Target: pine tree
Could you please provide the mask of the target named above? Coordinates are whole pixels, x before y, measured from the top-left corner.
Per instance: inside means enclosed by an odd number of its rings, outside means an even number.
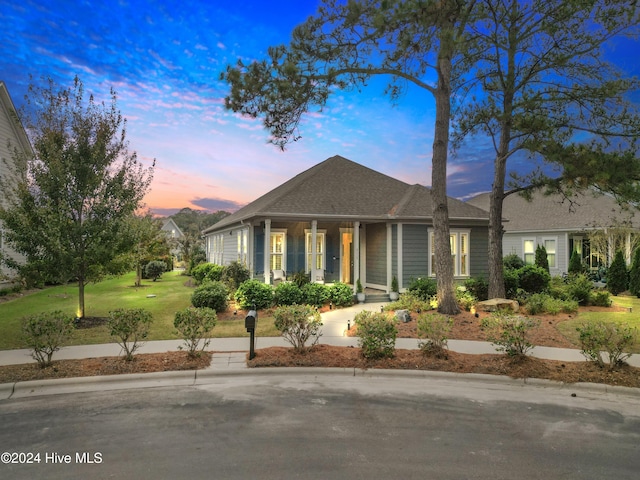
[[[618,250],[613,261],[610,266],[607,275],[607,288],[611,294],[616,295],[627,290],[629,283],[629,275],[627,269],[625,260],[622,251]]]
[[[640,248],[635,250],[633,262],[630,270],[629,279],[629,289],[632,294],[640,298]]]
[[[581,256],[577,251],[573,251],[573,252],[570,258],[568,269],[568,274],[577,274],[582,273],[583,269]]]
[[[546,248],[542,245],[538,245],[535,252],[535,265],[545,269],[549,273],[550,273],[547,253]]]

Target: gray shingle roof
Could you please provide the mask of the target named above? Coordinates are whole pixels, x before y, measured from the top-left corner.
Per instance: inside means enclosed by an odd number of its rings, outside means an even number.
[[[334,156],[299,174],[207,229],[204,233],[212,232],[254,217],[307,217],[312,216],[318,219],[340,218],[351,217],[355,220],[365,220],[398,218],[431,219],[431,201],[429,188],[418,185],[410,185],[347,159],[340,156]],[[487,212],[450,197],[449,202],[450,218],[485,220],[489,218]]]
[[[574,195],[570,201],[558,194],[546,195],[542,192],[536,192],[531,202],[516,194],[507,196],[503,204],[503,217],[508,220],[504,225],[505,232],[542,231],[552,230],[559,231],[563,230],[570,231],[609,227],[628,220],[634,228],[640,228],[640,216],[634,207],[623,210],[611,196],[589,192]],[[489,193],[484,193],[470,199],[467,203],[483,209],[489,210]]]

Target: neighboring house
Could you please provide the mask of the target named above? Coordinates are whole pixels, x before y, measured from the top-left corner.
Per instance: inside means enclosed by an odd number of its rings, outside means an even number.
[[[4,184],[10,184],[15,181],[16,170],[15,159],[13,152],[14,148],[31,155],[33,150],[23,127],[18,119],[15,108],[4,82],[0,81],[0,177]],[[2,224],[0,221],[0,255],[6,258],[10,258],[18,262],[24,260],[22,256],[11,249],[6,242]],[[10,280],[15,276],[15,272],[2,264],[0,268],[0,282]],[[7,206],[7,192],[0,182],[0,202],[1,206]]]
[[[171,247],[170,251],[171,255],[179,259],[181,255],[181,250],[179,246],[179,241],[184,238],[184,234],[172,218],[168,218],[164,220],[161,230],[167,235]]]
[[[503,212],[504,224],[503,255],[516,254],[528,264],[533,264],[535,259],[535,251],[538,245],[542,245],[546,248],[551,274],[556,275],[567,273],[570,258],[573,251],[578,252],[589,269],[596,270],[602,266],[608,266],[613,258],[616,249],[622,249],[630,264],[634,247],[638,244],[640,229],[640,215],[634,215],[635,208],[622,209],[611,196],[589,192],[573,196],[570,201],[558,194],[546,195],[541,191],[534,194],[532,200],[528,201],[517,194],[509,195],[504,199]],[[489,192],[470,199],[469,204],[489,210]]]
[[[359,278],[364,286],[389,292],[393,276],[397,277],[401,290],[407,287],[413,278],[434,276],[432,207],[430,190],[420,185],[410,185],[339,156],[334,156],[298,175],[205,230],[204,234],[208,261],[222,266],[236,260],[245,263],[250,270],[252,278],[262,278],[266,282],[301,271],[310,273],[312,281],[340,281],[354,285]],[[456,279],[487,275],[488,212],[451,198],[448,205],[449,210],[453,259]]]

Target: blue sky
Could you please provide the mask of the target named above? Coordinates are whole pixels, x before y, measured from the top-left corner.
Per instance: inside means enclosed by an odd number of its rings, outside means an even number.
[[[164,216],[184,207],[212,210],[235,210],[311,166],[338,154],[411,184],[429,185],[434,111],[432,98],[424,91],[411,91],[394,107],[383,94],[384,82],[374,82],[362,92],[337,92],[323,112],[308,114],[301,129],[302,139],[282,151],[266,142],[268,137],[259,120],[246,119],[225,110],[222,101],[229,87],[218,79],[225,66],[241,58],[246,61],[264,58],[269,45],[288,43],[292,29],[315,12],[318,2],[309,0],[256,0],[112,1],[0,1],[1,44],[0,79],[6,83],[15,104],[20,107],[30,77],[49,76],[62,85],[69,85],[76,74],[83,80],[86,90],[102,100],[113,86],[118,94],[118,106],[128,122],[127,135],[132,150],[148,165],[156,158],[155,177],[145,203],[155,212]],[[462,198],[491,189],[493,151],[485,139],[473,139],[449,160],[448,195]]]

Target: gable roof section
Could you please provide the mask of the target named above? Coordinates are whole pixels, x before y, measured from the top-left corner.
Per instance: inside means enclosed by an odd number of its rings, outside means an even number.
[[[327,218],[379,219],[400,218],[431,218],[431,201],[429,188],[418,185],[410,185],[340,156],[334,156],[297,175],[204,231],[203,233],[212,232],[254,217]],[[450,198],[450,215],[453,219],[456,215],[470,219],[488,219],[488,213],[482,210]]]
[[[531,203],[516,193],[505,198],[503,205],[503,215],[508,221],[503,224],[506,233],[533,231],[571,231],[609,227],[624,222],[629,222],[635,228],[640,228],[640,216],[634,207],[623,210],[611,196],[592,192],[587,192],[583,194],[576,194],[571,198],[571,202],[558,194],[546,195],[541,191],[534,193]],[[470,199],[467,203],[483,209],[489,210],[489,193],[484,193]]]

